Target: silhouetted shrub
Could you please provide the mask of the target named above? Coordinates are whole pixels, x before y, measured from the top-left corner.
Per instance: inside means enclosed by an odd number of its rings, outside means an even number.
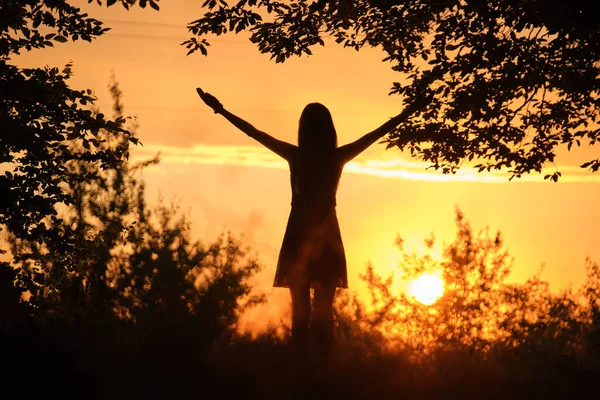
[[[430,256],[405,253],[398,241],[402,254],[400,282],[394,282],[391,276],[385,279],[377,274],[372,266],[368,266],[363,278],[367,283],[369,294],[367,301],[355,295],[345,295],[337,298],[337,335],[341,353],[353,348],[362,348],[362,362],[367,363],[370,356],[377,358],[389,353],[408,362],[406,368],[418,370],[425,380],[435,380],[437,388],[465,389],[464,385],[505,385],[499,393],[524,394],[522,386],[541,390],[551,396],[568,392],[567,388],[574,383],[589,387],[592,376],[598,375],[598,323],[600,268],[588,259],[586,266],[588,274],[586,284],[578,291],[564,290],[557,293],[551,292],[548,284],[537,275],[521,284],[506,282],[512,265],[499,233],[491,237],[487,229],[475,234],[461,212],[456,211],[457,236],[453,243],[445,245],[441,261]],[[432,305],[421,304],[407,293],[393,294],[392,286],[408,282],[423,273],[430,273],[438,271],[445,283],[444,295]],[[428,245],[433,246],[431,239],[427,239]]]
[[[74,380],[69,386],[76,391],[109,379],[128,387],[134,387],[146,378],[162,375],[170,379],[196,365],[215,341],[229,342],[237,336],[237,321],[243,311],[264,299],[252,292],[251,280],[260,269],[258,262],[233,234],[224,234],[211,243],[205,244],[191,238],[189,221],[175,205],[160,204],[151,209],[146,203],[144,182],[139,178],[140,171],[159,161],[154,159],[134,166],[126,162],[115,168],[105,170],[92,160],[79,159],[68,163],[65,167],[86,179],[65,180],[64,189],[74,202],[59,208],[57,218],[45,220],[48,232],[59,232],[40,241],[20,238],[8,232],[12,261],[0,264],[0,309],[2,342],[12,344],[5,360],[17,370],[47,359],[53,367],[39,378],[61,387]],[[106,152],[121,145],[121,141],[106,136],[100,131],[97,139]],[[121,118],[120,94],[117,84],[112,82],[116,117]],[[121,374],[130,374],[126,380]]]

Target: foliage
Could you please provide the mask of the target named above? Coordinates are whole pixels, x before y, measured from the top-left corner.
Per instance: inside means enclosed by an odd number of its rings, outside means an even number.
[[[299,363],[275,329],[254,337],[236,334],[236,318],[229,318],[236,304],[251,305],[249,278],[256,269],[252,261],[245,263],[237,241],[225,239],[206,247],[189,239],[188,224],[171,208],[163,205],[151,213],[143,204],[143,189],[137,184],[130,186],[130,173],[125,173],[122,186],[107,178],[105,188],[87,192],[84,203],[88,247],[97,242],[99,246],[89,254],[103,254],[99,249],[115,225],[125,227],[124,246],[117,245],[109,251],[108,269],[79,252],[80,269],[53,289],[52,272],[41,284],[48,289],[37,294],[55,292],[41,302],[29,302],[37,308],[32,319],[19,321],[17,308],[5,318],[2,331],[8,339],[29,338],[20,348],[32,351],[21,355],[23,361],[51,360],[57,371],[70,371],[83,394],[93,389],[96,397],[190,395],[201,385],[203,393],[250,398],[279,398],[289,392],[298,396],[334,394],[354,398],[395,398],[399,392],[421,398],[439,398],[450,392],[459,397],[532,398],[562,398],[591,390],[600,367],[599,329],[598,264],[587,261],[588,279],[580,292],[552,293],[538,275],[523,284],[506,283],[511,261],[499,235],[491,235],[485,230],[476,235],[461,214],[457,214],[457,238],[446,246],[443,260],[403,252],[402,266],[405,281],[423,272],[440,271],[448,282],[444,296],[432,306],[421,305],[405,294],[392,295],[394,282],[378,276],[371,267],[364,276],[372,292],[369,303],[347,291],[336,295],[336,349],[327,368]],[[108,289],[102,293],[88,284],[79,285],[80,300],[68,295],[77,284],[87,280],[100,270],[105,278],[95,283]],[[48,371],[39,378],[49,387],[68,388],[65,378]],[[131,187],[129,201],[122,203],[113,196]],[[103,315],[97,306],[108,301],[113,314]],[[18,337],[8,328],[7,320],[20,327]],[[46,252],[45,267],[57,258]],[[69,213],[76,221],[78,211],[73,207]],[[127,213],[122,213],[120,204],[129,204]]]
[[[456,213],[457,236],[454,242],[445,246],[443,260],[433,260],[429,255],[421,256],[404,252],[399,241],[402,254],[400,267],[403,273],[398,284],[405,284],[424,273],[440,273],[445,284],[444,294],[437,302],[430,306],[419,303],[406,292],[396,295],[392,294],[393,278],[383,279],[369,266],[364,277],[370,293],[368,305],[357,299],[352,300],[357,304],[349,309],[347,301],[338,305],[342,323],[348,324],[349,317],[365,331],[379,333],[386,348],[408,352],[416,359],[447,353],[462,353],[482,359],[491,358],[516,357],[520,359],[527,353],[527,360],[542,363],[557,362],[562,357],[574,357],[584,359],[591,355],[589,338],[598,334],[598,265],[588,261],[588,277],[586,285],[578,292],[567,290],[557,293],[551,292],[547,283],[537,275],[522,284],[510,283],[506,281],[511,269],[511,261],[499,233],[491,237],[485,229],[476,236],[460,211]],[[349,310],[362,310],[354,318]],[[426,239],[427,245],[433,246],[431,239]]]
[[[447,283],[445,295],[433,306],[421,305],[405,294],[393,295],[392,280],[382,279],[370,268],[365,276],[372,295],[369,304],[348,292],[337,296],[336,310],[337,353],[326,370],[297,363],[288,352],[285,340],[268,331],[254,340],[237,332],[238,315],[264,298],[253,294],[251,280],[260,268],[255,258],[230,234],[208,244],[192,239],[189,221],[174,205],[147,206],[142,171],[159,160],[133,165],[127,161],[129,143],[135,142],[136,128],[124,116],[117,83],[111,82],[115,114],[110,120],[92,107],[95,99],[90,92],[73,90],[67,84],[70,66],[61,72],[57,68],[21,69],[10,62],[19,51],[41,48],[68,40],[90,40],[106,31],[101,25],[64,1],[6,1],[0,7],[0,162],[6,170],[0,178],[0,224],[8,228],[12,262],[0,262],[0,331],[5,381],[29,395],[82,395],[100,398],[131,397],[184,397],[196,392],[250,398],[279,398],[294,393],[303,398],[320,394],[364,398],[390,398],[406,392],[411,397],[488,396],[494,391],[501,398],[575,395],[593,386],[600,367],[600,266],[587,260],[588,279],[581,291],[553,293],[537,275],[524,284],[506,283],[511,263],[500,236],[475,235],[461,213],[457,214],[458,234],[441,261],[403,252],[403,280],[429,270],[440,270]],[[530,0],[524,17],[545,23],[552,35],[537,37],[547,40],[578,38],[575,49],[582,54],[593,45],[580,38],[593,28],[551,22],[549,13],[534,14],[538,3]],[[345,9],[367,6],[377,15],[392,15],[403,7],[444,7],[452,2],[415,2],[397,6],[395,1],[338,2]],[[122,5],[156,6],[156,2],[121,0]],[[316,16],[325,15],[332,2],[317,3]],[[292,2],[279,10],[301,10],[308,2]],[[553,80],[554,88],[566,79],[576,85],[580,75]],[[427,74],[420,71],[405,92],[410,96],[412,87]],[[566,85],[563,94],[572,103],[578,99]],[[510,3],[505,1],[482,7],[495,10]],[[351,32],[353,19],[346,28],[333,24],[332,29]],[[376,45],[386,38],[373,36],[367,45]],[[566,75],[582,64],[565,64]],[[475,30],[479,13],[469,14]],[[406,50],[422,57],[424,49]],[[247,1],[237,6],[266,4]],[[595,112],[595,104],[582,112]],[[582,99],[592,92],[582,89]]]
[[[540,172],[545,163],[554,163],[557,149],[564,144],[570,150],[573,145],[594,144],[600,139],[599,115],[600,35],[592,3],[581,1],[506,0],[486,2],[466,0],[418,1],[370,0],[351,1],[299,0],[288,2],[272,0],[237,1],[233,6],[224,1],[208,0],[202,5],[208,10],[202,17],[190,23],[188,28],[193,37],[183,43],[191,52],[207,53],[207,36],[249,31],[251,40],[262,53],[267,53],[279,63],[293,56],[312,55],[311,46],[325,45],[324,39],[331,38],[344,46],[359,50],[366,46],[380,48],[386,55],[384,59],[399,75],[399,81],[394,83],[389,94],[399,94],[411,101],[423,91],[435,94],[435,98],[420,114],[408,119],[385,139],[389,147],[404,149],[446,173],[453,173],[466,160],[476,160],[480,171],[507,168],[514,178],[533,171]],[[581,166],[595,172],[600,168],[600,159],[585,161]],[[558,171],[544,177],[557,182],[560,175]]]
[[[65,191],[73,200],[70,205],[61,208],[55,221],[58,227],[49,224],[49,230],[70,229],[74,244],[65,249],[60,238],[49,237],[43,243],[10,235],[12,264],[0,269],[0,333],[3,343],[12,343],[12,350],[4,353],[15,370],[47,357],[58,370],[69,370],[79,381],[74,387],[83,389],[92,384],[90,377],[101,376],[122,379],[112,375],[123,368],[146,369],[138,379],[147,379],[147,374],[157,372],[162,363],[175,363],[171,371],[185,369],[202,357],[212,343],[233,340],[238,336],[237,327],[238,318],[246,310],[263,301],[263,297],[252,290],[251,280],[260,268],[258,262],[233,234],[222,235],[209,245],[192,239],[190,222],[174,205],[159,204],[155,209],[147,206],[144,182],[139,176],[145,168],[157,163],[157,159],[134,165],[124,162],[115,168],[104,170],[95,162],[80,159],[65,164],[71,176],[94,175],[96,179],[66,181]],[[110,140],[107,132],[99,131],[100,146],[106,151],[119,146],[128,138]],[[118,85],[114,81],[109,85],[115,99],[115,118],[120,118],[123,112]],[[53,387],[66,385],[59,373],[47,372],[41,379],[48,379]],[[135,134],[137,128],[133,125],[126,128]]]
[[[565,398],[594,392],[600,365],[599,330],[598,319],[600,266],[588,260],[586,264],[588,275],[585,285],[578,291],[552,292],[538,274],[521,284],[508,282],[512,261],[500,234],[492,234],[486,229],[475,233],[461,212],[456,213],[457,235],[453,242],[445,245],[442,259],[405,252],[400,238],[397,242],[402,254],[400,282],[379,276],[370,266],[363,277],[371,293],[366,300],[351,292],[341,291],[336,294],[335,315],[336,349],[326,368],[298,363],[281,340],[271,330],[253,340],[240,341],[218,348],[207,361],[218,373],[205,387],[213,392],[253,398],[279,398],[293,392],[298,398],[332,396],[362,399],[407,397],[414,398],[547,398]],[[421,274],[439,272],[446,282],[445,295],[431,306],[422,305],[405,293],[395,294],[395,287]],[[240,383],[234,389],[221,384],[233,376]],[[432,248],[435,239],[427,238],[425,243]]]
[[[124,126],[125,118],[108,119],[101,113],[93,113],[90,107],[97,100],[90,90],[75,90],[68,86],[72,65],[68,63],[64,69],[52,67],[22,69],[12,63],[14,57],[24,51],[39,50],[69,41],[85,40],[90,42],[107,31],[101,21],[90,17],[64,0],[53,1],[31,0],[4,0],[0,9],[0,160],[4,170],[0,178],[0,226],[4,225],[12,234],[27,240],[63,242],[65,249],[73,244],[68,229],[48,229],[49,222],[56,228],[62,226],[56,215],[56,205],[72,203],[73,197],[64,190],[63,181],[89,182],[96,177],[91,171],[75,172],[66,167],[69,163],[80,161],[97,163],[101,170],[116,168],[127,159],[129,144],[139,142]],[[102,140],[120,140],[121,146],[108,148],[102,146]],[[124,6],[134,5],[136,1],[122,0]],[[148,2],[140,0],[139,5],[143,7]],[[101,140],[100,131],[106,137]],[[116,1],[108,1],[109,6]]]

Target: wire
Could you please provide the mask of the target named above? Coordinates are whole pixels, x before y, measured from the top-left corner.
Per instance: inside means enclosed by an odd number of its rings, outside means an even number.
[[[185,27],[181,25],[170,23],[150,22],[129,20],[109,19],[102,20],[109,23],[114,23],[126,25],[151,26],[157,26],[167,28],[175,28],[180,29]],[[146,39],[171,40],[178,40],[183,41],[189,39],[189,37],[181,37],[161,35],[134,34],[120,33],[109,33],[113,36],[127,37],[131,38]],[[212,37],[210,40],[220,43],[246,43],[246,40],[240,39],[225,39]]]
[[[150,40],[148,39],[157,40],[161,40],[174,41],[176,40],[180,43],[190,38],[188,37],[158,35],[138,34],[120,33],[115,32],[106,34],[115,37],[121,37],[126,38],[137,39]],[[248,43],[243,40],[222,39],[211,39],[211,43],[225,43],[229,44],[236,43]]]
[[[187,30],[187,26],[184,26],[180,24],[168,23],[157,22],[141,21],[130,20],[110,19],[102,19],[103,22],[120,24],[127,25],[150,26],[157,26],[165,28],[179,29],[184,28]],[[237,40],[240,41],[242,40]]]
[[[138,34],[116,33],[110,33],[108,34],[114,37],[119,37],[137,39],[150,39],[154,40],[177,41],[180,43],[189,38],[170,36],[147,35],[142,34]]]
[[[140,21],[129,20],[109,19],[103,19],[103,22],[123,24],[137,25],[144,26],[161,26],[167,28],[183,28],[183,26],[179,24],[167,23],[156,22]]]

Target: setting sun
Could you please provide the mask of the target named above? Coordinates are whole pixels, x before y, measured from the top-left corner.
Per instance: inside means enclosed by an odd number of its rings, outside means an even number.
[[[410,294],[416,298],[420,302],[426,305],[430,305],[437,301],[443,294],[444,290],[444,285],[441,278],[432,274],[422,274],[411,283],[410,290]]]

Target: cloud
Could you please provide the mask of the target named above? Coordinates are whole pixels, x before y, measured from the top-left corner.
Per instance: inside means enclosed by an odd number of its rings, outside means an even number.
[[[162,164],[183,166],[193,164],[202,164],[232,166],[241,166],[265,168],[288,169],[287,162],[265,148],[257,146],[220,145],[208,144],[198,144],[188,148],[150,144],[136,148],[132,152],[132,159],[137,161],[150,158],[159,153]],[[428,169],[429,164],[425,162],[400,158],[389,160],[359,158],[346,164],[345,172],[388,178],[395,178],[409,180],[451,182],[507,183],[510,175],[505,172],[478,173],[476,169],[465,165],[455,174],[443,174],[439,171]],[[559,168],[562,173],[561,182],[600,182],[600,175],[591,173],[576,166],[566,165]],[[543,182],[543,175],[554,173],[555,167],[542,170],[541,174],[526,175],[513,181]]]

